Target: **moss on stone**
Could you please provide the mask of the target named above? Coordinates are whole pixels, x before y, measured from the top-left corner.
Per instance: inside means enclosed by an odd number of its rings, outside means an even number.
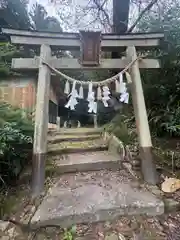
[[[48,149],[50,151],[54,150],[69,149],[73,148],[76,149],[80,148],[85,149],[90,148],[94,146],[107,146],[107,143],[101,140],[93,140],[91,141],[74,142],[72,141],[71,143],[70,141],[59,143],[53,144],[49,144]]]

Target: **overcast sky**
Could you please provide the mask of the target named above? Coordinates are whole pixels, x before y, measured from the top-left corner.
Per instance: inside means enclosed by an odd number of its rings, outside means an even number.
[[[88,25],[88,28],[86,25],[91,22],[94,18],[94,17],[91,12],[81,18],[81,15],[85,14],[83,12],[85,11],[78,12],[79,5],[81,10],[82,4],[87,6],[88,0],[59,0],[60,3],[61,1],[61,8],[60,5],[58,7],[58,0],[56,0],[57,4],[49,3],[52,1],[48,0],[29,0],[29,11],[33,5],[37,2],[45,7],[47,11],[49,16],[55,16],[60,22],[61,26],[64,30],[65,31],[76,31],[81,28],[81,29],[92,30],[102,30],[102,25],[97,23]],[[109,16],[113,16],[110,14],[109,9],[111,12],[112,6],[112,0],[109,0],[107,6],[106,6],[108,10]],[[57,13],[58,9],[60,9],[59,16]],[[68,4],[65,3],[69,2],[68,3]]]
[[[56,13],[54,5],[49,3],[51,1],[47,0],[29,0],[29,9],[31,9],[32,5],[37,2],[46,7],[46,9],[49,15],[54,16],[56,16]]]
[[[48,15],[57,17],[59,20],[61,25],[65,31],[76,31],[81,28],[81,29],[85,29],[85,27],[87,31],[87,26],[86,26],[88,22],[92,22],[92,16],[94,20],[93,14],[89,13],[86,15],[83,14],[84,11],[79,12],[78,9],[82,9],[82,7],[87,5],[88,1],[89,0],[64,0],[64,2],[61,0],[61,6],[60,8],[60,4],[58,8],[58,0],[56,0],[57,4],[50,3],[50,0],[29,0],[29,10],[31,9],[33,5],[37,2],[45,7],[48,13]],[[101,29],[101,25],[99,24],[88,25],[88,30],[95,30],[93,29],[99,30]],[[60,9],[59,16],[57,13],[58,9]],[[109,0],[108,3],[111,3],[111,0]],[[81,19],[81,15],[84,15],[83,17]],[[63,22],[62,18],[63,19],[65,20]]]
[[[60,7],[60,5],[58,5],[58,0],[56,0],[56,5],[50,2],[50,0],[29,0],[29,11],[33,5],[34,4],[37,2],[45,7],[47,11],[49,16],[54,16],[58,19],[59,19],[61,26],[66,31],[75,31],[78,29],[74,28],[73,30],[73,27],[68,24],[71,23],[75,22],[75,20],[73,16],[75,16],[75,12],[74,11],[74,15],[72,12],[73,10],[75,11],[75,7],[73,6],[77,4],[74,3],[78,3],[78,4],[82,1],[80,0],[69,0],[64,1],[64,5],[64,7],[62,4],[63,0],[61,3],[61,8]],[[61,15],[63,19],[68,19],[67,22],[69,22],[69,23],[65,23],[59,16],[57,13],[59,7],[61,10],[60,16]],[[86,1],[83,0],[83,4],[85,2],[86,4]],[[72,3],[70,4],[65,4],[68,1],[68,3]],[[71,17],[69,16],[70,14],[71,16]]]

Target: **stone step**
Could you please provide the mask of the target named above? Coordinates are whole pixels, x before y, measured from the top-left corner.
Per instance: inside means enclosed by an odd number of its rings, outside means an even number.
[[[59,143],[53,144],[49,144],[48,147],[48,154],[53,155],[62,154],[75,153],[86,152],[99,151],[103,151],[108,149],[108,144],[101,139],[99,139],[92,141],[74,142],[72,142],[74,141],[70,142],[71,141]]]
[[[101,134],[102,130],[101,128],[63,128],[58,131],[56,130],[49,130],[48,133],[50,135],[73,135],[77,136],[88,135]]]
[[[101,171],[76,173],[70,174],[65,174],[59,177],[58,181],[49,191],[37,210],[31,221],[32,227],[37,229],[39,226],[54,225],[65,227],[69,227],[75,224],[109,221],[117,219],[121,216],[128,215],[141,215],[146,214],[152,216],[164,214],[164,203],[153,194],[144,189],[135,188],[133,183],[134,179],[131,178],[125,170],[113,171],[103,170]]]
[[[60,173],[80,172],[85,171],[95,171],[105,169],[112,169],[116,170],[121,168],[121,165],[120,156],[111,154],[107,151],[96,151],[98,152],[74,153],[67,155],[57,156],[51,157],[51,160],[55,160],[54,161],[56,165],[56,170]]]
[[[95,140],[99,138],[100,137],[99,134],[85,135],[79,135],[81,136],[75,135],[62,135],[59,134],[54,136],[49,136],[48,139],[48,143],[58,143],[68,141],[74,142],[76,141],[80,141]]]

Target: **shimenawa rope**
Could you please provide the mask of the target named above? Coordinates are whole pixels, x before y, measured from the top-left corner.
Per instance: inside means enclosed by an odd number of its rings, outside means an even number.
[[[106,79],[102,81],[97,82],[87,81],[81,81],[73,78],[59,71],[53,67],[48,63],[43,60],[42,59],[42,64],[43,64],[49,67],[51,70],[52,71],[58,75],[62,76],[64,78],[70,82],[73,83],[75,80],[77,84],[78,84],[86,86],[90,84],[88,83],[92,83],[94,87],[95,86],[101,86],[106,85],[116,80],[120,74],[126,73],[127,80],[130,84],[131,80],[131,78],[128,72],[127,72],[130,67],[137,61],[142,59],[142,55],[141,57],[138,57],[134,60],[129,63],[122,71],[110,78]]]

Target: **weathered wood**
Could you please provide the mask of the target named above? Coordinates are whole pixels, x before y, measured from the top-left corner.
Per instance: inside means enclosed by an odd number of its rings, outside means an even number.
[[[98,66],[100,61],[100,57],[101,41],[101,32],[100,32],[81,31],[80,32],[81,47],[80,51],[81,55],[80,61],[81,65],[86,66]]]
[[[2,29],[2,32],[6,34],[10,35],[12,43],[17,44],[36,45],[47,44],[51,46],[57,46],[62,49],[70,49],[75,48],[80,49],[81,43],[79,34],[75,33],[44,33],[40,32],[26,31],[7,29]],[[133,45],[137,47],[145,47],[158,46],[159,44],[160,39],[163,39],[164,35],[165,34],[159,33],[148,33],[144,34],[125,34],[121,35],[107,34],[102,34],[102,38],[101,47],[103,49],[111,50],[110,49]]]
[[[45,168],[45,164],[47,149],[47,141],[48,121],[49,117],[48,114],[49,100],[50,80],[50,76],[51,76],[49,68],[45,65],[43,65],[40,61],[39,68],[38,82],[37,91],[36,105],[35,122],[34,136],[33,157],[32,182],[32,191],[34,196],[40,195],[44,188]],[[42,45],[41,48],[41,52],[40,54],[41,58],[46,60],[50,58],[51,56],[51,51],[50,47],[46,45]]]
[[[131,86],[133,105],[135,114],[137,130],[139,139],[141,157],[141,161],[142,171],[144,178],[145,181],[151,184],[156,184],[158,180],[157,177],[155,166],[153,162],[152,149],[152,144],[150,132],[147,115],[144,97],[139,67],[138,61],[136,61],[132,66],[130,69],[130,72],[132,80],[132,86]],[[136,50],[134,46],[127,48],[127,57],[132,61],[137,58]]]
[[[100,65],[98,66],[83,66],[79,63],[78,59],[69,58],[65,58],[57,59],[53,58],[48,60],[48,63],[50,63],[52,67],[56,68],[57,69],[103,69],[121,69],[125,68],[130,61],[127,58],[123,59],[101,59],[100,61]],[[15,69],[27,70],[32,69],[38,69],[40,59],[38,57],[36,58],[22,58],[12,59],[12,68]],[[139,63],[139,67],[142,68],[160,68],[159,60],[155,59],[142,59]]]

